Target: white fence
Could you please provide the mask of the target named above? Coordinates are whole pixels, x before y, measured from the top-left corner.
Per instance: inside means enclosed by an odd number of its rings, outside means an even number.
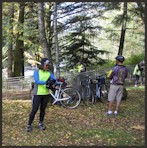
[[[20,76],[22,77],[15,77],[4,79],[3,78],[2,84],[3,88],[2,86],[3,89],[2,90],[3,98],[10,99],[8,98],[21,99],[26,98],[26,99],[30,98],[30,92],[31,86],[31,82],[33,82],[33,77],[24,77]]]

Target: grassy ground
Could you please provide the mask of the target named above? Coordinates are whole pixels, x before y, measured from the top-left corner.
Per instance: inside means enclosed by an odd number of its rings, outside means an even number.
[[[50,106],[49,104],[47,109],[44,123],[47,127],[46,131],[39,131],[38,125],[39,111],[36,115],[35,119],[33,123],[33,131],[27,134],[25,130],[31,108],[31,101],[27,100],[3,100],[2,119],[2,146],[69,146],[73,145],[80,146],[117,146],[144,146],[145,144],[144,134],[145,130],[145,101],[144,103],[145,96],[145,92],[144,87],[137,88],[129,87],[128,90],[128,98],[126,101],[122,101],[121,108],[119,116],[115,117],[114,116],[108,117],[105,114],[107,108],[107,104],[98,103],[91,107],[87,107],[81,104],[77,109],[73,109],[71,110],[56,106]]]

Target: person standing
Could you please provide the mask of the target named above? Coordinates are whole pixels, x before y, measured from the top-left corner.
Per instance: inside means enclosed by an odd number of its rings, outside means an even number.
[[[140,62],[140,66],[141,76],[141,84],[142,86],[145,82],[145,61],[144,60]]]
[[[109,115],[111,115],[113,113],[112,109],[114,101],[116,100],[116,105],[114,113],[114,115],[118,115],[118,113],[120,106],[123,93],[123,90],[126,77],[127,79],[128,69],[123,64],[123,63],[125,59],[123,56],[119,55],[115,57],[116,61],[116,65],[111,69],[107,75],[107,77],[111,79],[110,83],[110,87],[108,95],[108,102],[109,100],[108,106],[108,110],[106,114]]]
[[[34,84],[33,93],[32,104],[32,108],[31,112],[29,116],[28,125],[27,123],[26,131],[29,132],[32,130],[32,126],[31,126],[35,116],[37,112],[39,107],[40,107],[39,127],[41,130],[45,130],[45,128],[43,124],[45,114],[45,110],[47,106],[49,100],[51,96],[50,97],[49,89],[47,88],[49,81],[51,85],[53,85],[58,82],[57,81],[53,74],[50,72],[49,71],[50,62],[49,59],[45,58],[42,58],[41,60],[41,64],[39,68],[40,69],[35,70],[34,73]]]
[[[139,83],[139,79],[141,74],[140,62],[139,64],[136,64],[134,68],[133,74],[135,77],[135,85],[133,86],[137,87]]]

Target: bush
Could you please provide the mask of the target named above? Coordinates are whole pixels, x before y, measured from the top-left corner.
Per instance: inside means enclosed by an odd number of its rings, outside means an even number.
[[[144,59],[144,54],[141,54],[137,55],[133,55],[130,57],[126,59],[125,64],[126,65],[133,65],[138,63]]]

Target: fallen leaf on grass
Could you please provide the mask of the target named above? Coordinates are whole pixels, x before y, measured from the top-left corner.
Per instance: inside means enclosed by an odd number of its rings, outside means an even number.
[[[140,130],[144,130],[146,128],[142,125],[135,125],[137,126],[132,126],[131,128]]]

